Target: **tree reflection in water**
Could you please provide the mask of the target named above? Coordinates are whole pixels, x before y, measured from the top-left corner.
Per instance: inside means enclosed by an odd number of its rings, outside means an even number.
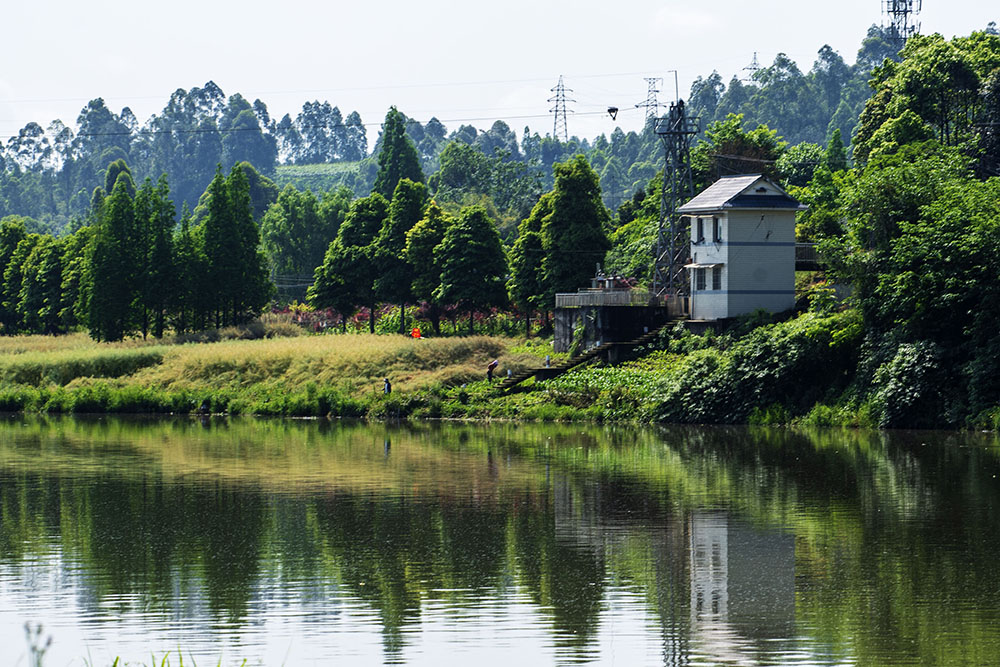
[[[622,599],[635,599],[653,624],[628,627],[660,647],[654,662],[766,660],[805,655],[812,662],[901,663],[921,658],[986,662],[999,649],[1000,579],[992,565],[998,546],[997,443],[975,435],[713,428],[634,429],[520,425],[383,427],[288,421],[148,421],[16,419],[0,426],[0,581],[12,581],[54,552],[76,572],[78,616],[110,624],[137,612],[149,621],[147,641],[155,641],[159,619],[187,619],[198,636],[241,632],[265,622],[276,608],[307,617],[320,628],[361,605],[376,614],[385,662],[407,662],[437,623],[533,610],[523,621],[547,628],[547,648],[557,662],[603,658]],[[36,590],[36,615],[45,616],[46,590]],[[317,645],[322,655],[346,635]]]

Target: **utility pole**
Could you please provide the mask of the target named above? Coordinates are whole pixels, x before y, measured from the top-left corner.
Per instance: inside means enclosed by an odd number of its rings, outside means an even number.
[[[916,19],[922,8],[922,0],[882,0],[884,13],[889,17],[888,35],[890,40],[901,50],[907,40],[919,32],[920,24]]]
[[[653,269],[653,293],[659,297],[675,297],[689,294],[689,284],[684,266],[689,248],[689,227],[681,223],[676,209],[695,195],[690,158],[691,142],[700,130],[698,118],[688,117],[683,99],[671,105],[667,115],[657,120],[655,130],[664,145],[665,168],[661,196],[660,215]]]
[[[647,82],[647,97],[644,103],[636,103],[635,108],[646,107],[646,123],[647,125],[658,116],[658,109],[659,105],[657,99],[657,95],[660,91],[656,87],[657,82],[663,82],[662,78],[647,77],[643,79]]]
[[[553,137],[564,142],[568,141],[567,113],[572,113],[572,111],[567,111],[567,102],[575,102],[575,100],[566,98],[566,93],[573,91],[564,87],[563,77],[561,74],[557,85],[549,91],[556,93],[553,97],[549,98],[547,102],[554,102],[555,104],[550,110],[554,115]]]

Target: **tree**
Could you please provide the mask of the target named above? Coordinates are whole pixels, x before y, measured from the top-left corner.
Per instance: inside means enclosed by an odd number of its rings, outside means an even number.
[[[266,259],[260,247],[259,231],[253,215],[249,181],[240,165],[236,165],[231,171],[226,181],[227,197],[234,230],[237,236],[237,272],[235,278],[236,289],[232,295],[232,322],[237,323],[244,322],[260,314],[273,292],[273,285],[268,278]]]
[[[368,306],[369,310],[369,331],[374,334],[376,300],[373,277],[375,273],[372,251],[373,241],[381,229],[388,214],[389,203],[381,194],[374,192],[367,197],[355,200],[339,229],[336,238],[327,249],[323,262],[315,271],[313,284],[307,291],[307,298],[314,307],[332,307],[346,317],[360,305]]]
[[[507,301],[504,280],[507,269],[505,258],[495,224],[483,207],[474,206],[463,209],[455,223],[448,228],[435,255],[441,266],[441,282],[435,292],[436,298],[441,302],[458,304],[469,313],[469,334],[474,333],[473,313],[482,308],[502,305]]]
[[[812,178],[817,167],[824,163],[825,152],[818,144],[804,142],[786,149],[776,162],[776,166],[783,180],[788,184],[798,186],[805,186]]]
[[[204,250],[204,237],[200,234],[196,235],[190,227],[191,216],[186,207],[181,217],[180,227],[175,234],[174,243],[173,271],[176,288],[171,301],[171,308],[173,315],[173,328],[179,333],[200,329],[206,326],[209,312],[211,308],[208,277],[208,265]]]
[[[97,341],[118,341],[134,332],[134,305],[136,293],[133,240],[135,224],[135,207],[129,192],[135,189],[127,173],[120,173],[111,193],[105,201],[88,256],[88,274],[86,278],[87,324],[91,336]]]
[[[176,209],[169,197],[170,192],[166,177],[162,175],[152,193],[147,238],[144,289],[142,299],[145,311],[152,314],[152,332],[155,338],[162,338],[164,331],[171,295],[176,292],[176,275],[174,271],[173,248],[173,231],[175,224]]]
[[[545,306],[544,297],[545,293],[541,270],[541,265],[544,254],[543,238],[539,232],[526,228],[520,230],[509,256],[510,278],[508,282],[508,289],[512,301],[523,310],[525,318],[525,335],[530,337],[530,319],[532,310],[537,309],[549,310]]]
[[[52,335],[61,331],[60,313],[62,275],[62,243],[48,235],[41,235],[21,266],[22,282],[16,309],[21,323],[27,332]]]
[[[405,257],[410,268],[412,277],[411,290],[416,299],[425,301],[428,305],[429,314],[435,333],[440,334],[440,324],[441,304],[434,294],[441,282],[441,257],[437,250],[453,220],[432,200],[426,208],[422,219],[407,232],[406,239]]]
[[[406,235],[421,218],[427,195],[427,187],[404,178],[399,180],[394,192],[387,216],[378,235],[373,242],[372,254],[379,272],[375,280],[374,287],[377,298],[385,301],[398,303],[400,310],[399,334],[405,333],[405,303],[411,299],[412,272],[405,257]]]
[[[777,171],[776,162],[787,145],[775,131],[764,125],[759,125],[753,130],[745,130],[743,114],[730,114],[724,119],[713,123],[705,130],[706,138],[700,141],[690,155],[697,186],[706,187],[723,175],[746,173],[761,173],[774,177]]]
[[[602,202],[598,176],[581,154],[566,162],[554,166],[555,182],[551,198],[551,210],[542,218],[540,231],[545,251],[542,267],[546,286],[546,299],[552,301],[555,293],[573,291],[589,283],[596,265],[603,262],[605,254],[610,246],[607,236],[610,215]]]
[[[823,160],[826,166],[833,172],[842,171],[847,169],[847,154],[843,143],[840,128],[834,130],[823,156]]]
[[[17,314],[13,303],[8,306],[8,297],[6,297],[6,272],[11,263],[19,243],[27,237],[24,219],[19,216],[8,216],[0,220],[0,277],[4,282],[0,286],[0,325],[4,334],[10,334],[15,332],[17,320]],[[10,291],[13,292],[13,284]]]
[[[209,188],[208,212],[204,224],[204,250],[208,268],[209,289],[217,327],[245,321],[258,314],[269,298],[273,287],[267,277],[266,260],[259,247],[259,233],[252,213],[249,183],[240,165],[235,165],[225,180],[219,168]]]
[[[406,134],[404,117],[395,107],[391,107],[387,114],[383,125],[381,150],[378,156],[378,170],[373,190],[390,199],[400,179],[407,178],[414,182],[424,182],[424,177],[415,147]]]

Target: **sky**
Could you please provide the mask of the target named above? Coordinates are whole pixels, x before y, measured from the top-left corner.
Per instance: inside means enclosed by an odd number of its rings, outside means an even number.
[[[87,101],[101,96],[115,113],[128,105],[142,123],[163,108],[172,92],[215,82],[227,93],[265,101],[273,118],[297,114],[305,100],[327,100],[346,114],[357,109],[367,126],[370,146],[390,104],[423,123],[434,115],[452,130],[465,123],[484,129],[502,118],[519,134],[526,125],[543,135],[553,131],[551,91],[562,74],[569,90],[569,134],[587,138],[642,126],[648,77],[660,77],[658,101],[667,103],[675,98],[675,78],[683,99],[695,78],[718,70],[725,81],[744,74],[756,51],[760,65],[769,65],[780,51],[788,54],[807,73],[822,45],[829,44],[851,64],[869,26],[883,22],[880,0],[842,0],[836,3],[796,0],[685,2],[670,0],[561,1],[549,0],[491,2],[444,0],[362,2],[174,0],[165,2],[35,0],[8,3],[0,15],[4,28],[3,66],[0,70],[0,140],[5,141],[31,120],[44,126],[57,117],[72,126]],[[1000,3],[977,0],[926,0],[918,17],[924,34],[965,35],[1000,19]],[[610,105],[621,109],[614,120],[605,112]]]

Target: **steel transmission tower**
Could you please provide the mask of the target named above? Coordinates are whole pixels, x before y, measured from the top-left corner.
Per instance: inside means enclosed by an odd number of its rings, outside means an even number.
[[[656,121],[655,133],[660,137],[665,149],[665,162],[664,177],[661,193],[660,218],[654,258],[653,291],[657,296],[679,296],[688,294],[689,286],[684,266],[689,249],[688,238],[689,230],[686,225],[682,225],[677,214],[677,208],[694,196],[693,178],[690,160],[690,149],[692,140],[699,131],[699,119],[687,116],[684,102],[680,100],[670,106],[668,114]]]
[[[556,94],[547,101],[556,103],[550,110],[554,115],[553,137],[564,142],[568,141],[567,113],[572,113],[572,111],[567,111],[566,102],[575,102],[575,100],[566,98],[566,93],[573,91],[564,87],[563,76],[561,74],[559,80],[556,86],[550,90]]]
[[[756,51],[755,51],[751,62],[748,66],[743,68],[744,71],[748,71],[750,73],[742,80],[748,82],[755,81],[754,76],[761,68],[758,60],[758,56]]]
[[[909,38],[918,33],[921,24],[916,20],[916,16],[922,9],[922,0],[882,0],[884,13],[889,16],[888,36],[900,50]]]
[[[652,78],[648,77],[643,79],[647,82],[648,88],[646,102],[635,104],[636,108],[646,107],[646,124],[657,117],[659,105],[657,99],[657,95],[660,91],[656,87],[657,82],[662,82],[663,78]]]

